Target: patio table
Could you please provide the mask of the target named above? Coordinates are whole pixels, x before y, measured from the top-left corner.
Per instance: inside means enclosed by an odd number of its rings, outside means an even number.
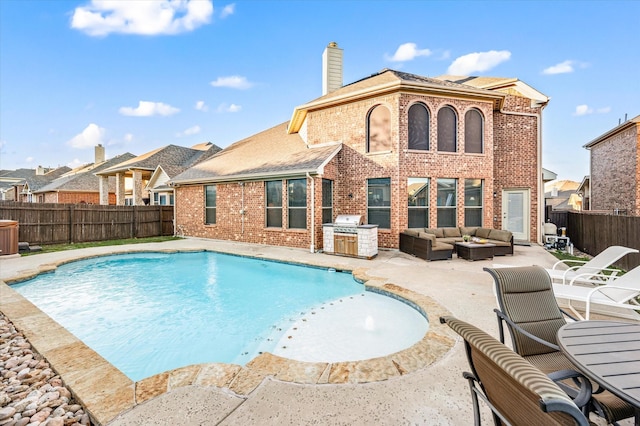
[[[594,321],[581,321],[569,323],[560,328],[557,334],[560,349],[584,375],[630,404],[636,408],[635,425],[640,426],[640,323],[632,323],[617,321]]]

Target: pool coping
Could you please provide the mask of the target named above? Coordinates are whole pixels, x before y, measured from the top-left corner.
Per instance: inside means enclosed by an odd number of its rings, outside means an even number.
[[[266,352],[255,357],[244,366],[234,364],[214,363],[190,365],[165,372],[134,382],[106,360],[10,287],[10,284],[30,279],[39,274],[53,271],[62,264],[89,258],[128,253],[153,252],[169,253],[206,251],[307,266],[326,268],[326,264],[307,262],[291,262],[260,256],[229,253],[222,250],[196,249],[154,249],[129,247],[122,249],[114,248],[109,254],[86,254],[52,263],[39,265],[37,269],[21,271],[15,276],[0,281],[0,311],[23,333],[34,349],[46,359],[75,397],[85,408],[97,425],[105,425],[120,414],[133,408],[137,405],[177,388],[193,385],[210,386],[227,389],[239,396],[247,396],[266,378],[271,377],[282,381],[303,384],[353,384],[383,381],[402,376],[427,367],[442,357],[453,348],[457,336],[446,326],[439,323],[438,318],[451,314],[448,310],[431,298],[395,284],[382,277],[368,276],[366,266],[351,270],[355,279],[362,283],[366,290],[386,295],[406,303],[415,308],[429,320],[429,328],[423,338],[408,348],[385,356],[360,361],[338,362],[308,362],[292,360]],[[346,270],[336,264],[335,269]]]

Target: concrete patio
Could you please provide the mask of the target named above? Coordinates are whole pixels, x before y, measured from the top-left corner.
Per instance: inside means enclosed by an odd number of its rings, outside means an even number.
[[[457,338],[452,348],[428,366],[397,377],[368,383],[304,384],[282,381],[268,376],[246,395],[240,395],[227,388],[193,385],[178,387],[123,412],[115,412],[109,426],[142,425],[294,425],[306,424],[329,425],[415,425],[419,424],[440,425],[472,424],[473,416],[467,382],[462,377],[462,372],[468,369],[462,342]],[[495,264],[552,266],[557,259],[539,246],[516,246],[514,255],[472,262],[455,258],[451,260],[427,262],[394,250],[382,250],[374,260],[366,260],[333,256],[298,249],[197,239],[186,239],[171,242],[95,248],[22,257],[0,258],[0,280],[12,280],[77,258],[135,250],[208,250],[351,270],[364,270],[368,276],[399,286],[434,300],[452,314],[481,328],[494,336],[498,336],[494,308],[493,280],[482,268]],[[429,315],[430,323],[438,322],[438,318]],[[488,411],[483,408],[484,419],[489,421]]]

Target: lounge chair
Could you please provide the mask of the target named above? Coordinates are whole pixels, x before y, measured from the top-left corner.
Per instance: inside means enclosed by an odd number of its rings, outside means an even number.
[[[577,282],[588,283],[598,281],[602,282],[615,278],[618,270],[609,268],[611,265],[624,256],[631,253],[638,253],[640,250],[619,246],[610,246],[596,256],[588,261],[568,260],[561,260],[555,263],[552,268],[547,270],[553,281],[565,284],[570,284],[572,280],[577,280]],[[610,272],[611,275],[604,277],[604,272]],[[571,267],[570,263],[578,263]],[[561,265],[567,266],[561,270]]]
[[[640,266],[639,266],[614,279],[606,280],[603,285],[598,285],[593,283],[598,281],[593,279],[589,280],[592,284],[587,287],[583,284],[579,285],[575,285],[553,284],[553,288],[556,298],[567,300],[569,307],[573,313],[581,319],[589,319],[593,304],[602,305],[618,308],[630,309],[640,312],[640,305],[636,299],[640,294]],[[585,312],[584,317],[574,308],[571,302],[583,302]],[[580,280],[571,280],[573,284]]]
[[[565,425],[570,424],[589,425],[589,421],[577,405],[588,402],[591,390],[587,380],[581,394],[573,401],[548,377],[506,346],[476,327],[452,317],[441,317],[440,322],[445,323],[465,340],[465,346],[471,371],[462,374],[468,380],[471,391],[474,413],[474,425],[480,425],[479,399],[483,400],[492,410],[495,424],[528,425]]]
[[[565,369],[576,369],[560,350],[557,344],[557,331],[568,321],[558,305],[549,274],[541,266],[524,266],[526,267],[494,268],[483,268],[494,278],[496,297],[500,308],[494,310],[498,317],[500,341],[504,343],[504,323],[508,325],[514,351],[546,374]],[[611,423],[636,415],[634,408],[613,394],[600,388],[592,383],[594,389],[598,390],[593,396],[590,409]]]

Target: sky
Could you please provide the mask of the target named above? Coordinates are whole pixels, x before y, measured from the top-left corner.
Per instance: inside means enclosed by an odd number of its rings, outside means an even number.
[[[448,74],[519,78],[551,99],[543,114],[543,165],[561,178],[580,182],[589,172],[589,152],[583,146],[625,120],[640,115],[640,2],[636,1],[371,1],[246,1],[222,2],[203,0],[0,0],[0,169],[73,166],[94,162],[94,145],[103,144],[108,158],[127,152],[139,155],[168,144],[191,146],[208,140],[222,147],[289,120],[295,107],[322,96],[322,52],[331,41],[344,50],[344,85],[388,68],[430,77]]]

